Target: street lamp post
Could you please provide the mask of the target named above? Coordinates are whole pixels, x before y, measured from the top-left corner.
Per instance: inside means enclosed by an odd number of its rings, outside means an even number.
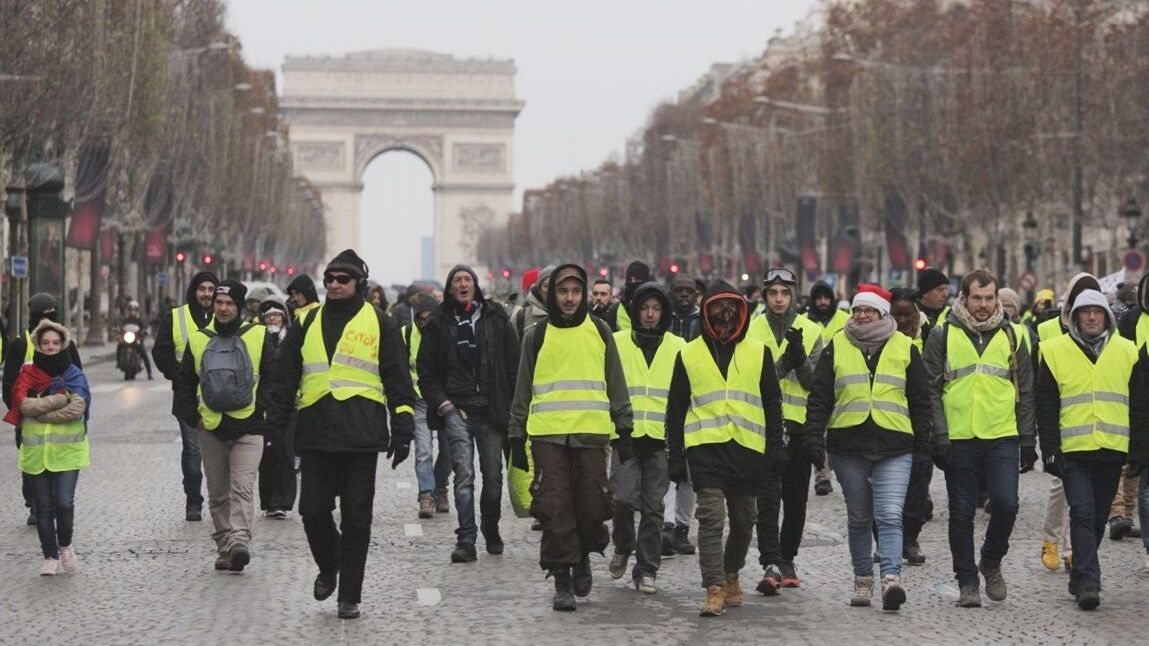
[[[1131,197],[1121,206],[1120,215],[1127,220],[1129,235],[1127,239],[1130,250],[1136,250],[1139,242],[1139,235],[1138,226],[1142,215],[1142,211],[1135,198]]]

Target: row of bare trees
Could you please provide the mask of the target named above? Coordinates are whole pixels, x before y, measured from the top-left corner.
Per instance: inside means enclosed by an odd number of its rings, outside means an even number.
[[[916,0],[827,1],[815,31],[772,40],[763,55],[725,80],[718,96],[659,105],[621,159],[611,159],[595,169],[525,193],[522,213],[483,238],[485,259],[491,266],[531,266],[566,257],[611,266],[635,257],[682,264],[695,273],[732,276],[767,263],[846,273],[853,279],[886,279],[886,269],[908,270],[915,255],[955,272],[985,265],[1011,279],[1031,268],[1052,286],[1081,266],[1112,272],[1126,243],[1119,230],[1137,229],[1135,217],[1120,225],[1122,205],[1149,190],[1149,118],[1149,23],[1145,3],[1122,0]],[[806,257],[796,230],[796,202],[802,195],[817,196],[816,255]]]

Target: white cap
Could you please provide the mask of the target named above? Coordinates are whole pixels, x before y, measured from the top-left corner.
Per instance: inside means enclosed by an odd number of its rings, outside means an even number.
[[[1078,310],[1082,308],[1091,306],[1098,307],[1109,312],[1109,301],[1102,293],[1096,290],[1088,289],[1079,293],[1074,301],[1071,311],[1071,316],[1075,315]]]

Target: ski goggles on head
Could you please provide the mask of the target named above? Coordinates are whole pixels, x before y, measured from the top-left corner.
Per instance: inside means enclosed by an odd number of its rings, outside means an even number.
[[[762,283],[764,287],[774,284],[781,284],[790,287],[794,287],[798,284],[795,274],[787,268],[772,268],[764,275]]]

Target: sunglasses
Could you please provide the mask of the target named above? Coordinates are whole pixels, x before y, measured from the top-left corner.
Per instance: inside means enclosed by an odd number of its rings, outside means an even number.
[[[787,268],[773,268],[766,273],[763,279],[763,285],[766,286],[775,283],[779,283],[790,286],[794,286],[797,282],[795,274]]]
[[[324,275],[324,280],[325,284],[338,283],[341,285],[347,285],[356,279],[354,277],[346,274],[336,275],[326,274],[328,275]]]

